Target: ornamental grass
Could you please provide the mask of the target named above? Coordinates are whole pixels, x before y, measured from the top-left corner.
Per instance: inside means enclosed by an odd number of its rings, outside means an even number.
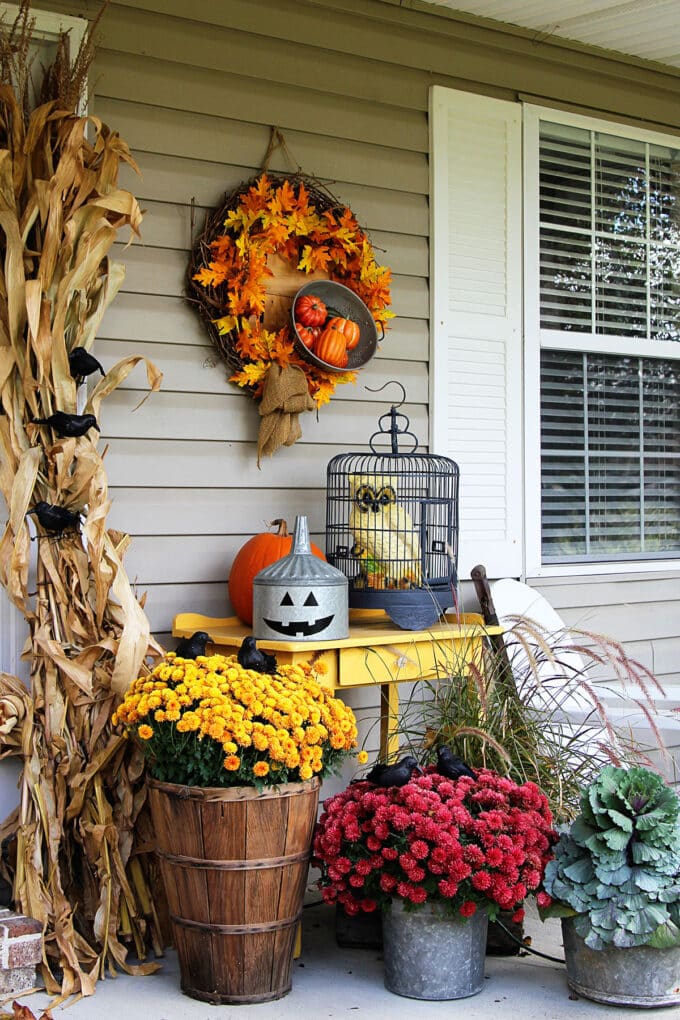
[[[482,769],[475,778],[446,779],[431,768],[402,786],[382,788],[363,780],[327,800],[315,833],[312,864],[321,869],[319,884],[325,902],[340,903],[348,915],[374,911],[398,898],[412,908],[429,901],[444,904],[452,914],[469,917],[481,907],[493,919],[500,910],[513,911],[513,920],[522,921],[524,900],[539,888],[556,837],[547,798],[533,782],[520,785],[490,770]]]
[[[170,653],[150,673],[135,680],[114,716],[114,724],[121,724],[127,734],[142,744],[151,776],[160,781],[204,787],[256,786],[261,787],[306,780],[334,773],[357,745],[357,726],[352,710],[324,689],[318,679],[324,673],[324,663],[281,665],[273,676],[242,668],[235,656],[211,655],[188,660]]]
[[[490,768],[520,783],[532,780],[546,794],[556,823],[568,823],[578,814],[581,790],[607,765],[651,765],[651,754],[668,755],[661,731],[666,713],[662,708],[665,691],[650,670],[629,656],[619,642],[603,634],[571,627],[552,633],[527,617],[511,617],[501,646],[485,645],[482,658],[470,656],[463,647],[433,637],[435,665],[429,676],[423,676],[401,708],[397,729],[420,761],[432,760],[438,745],[447,745],[473,769]],[[646,724],[654,744],[645,747],[633,733],[633,725]]]

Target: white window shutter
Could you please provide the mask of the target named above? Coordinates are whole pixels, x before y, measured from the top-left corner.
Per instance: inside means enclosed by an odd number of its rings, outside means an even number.
[[[460,513],[459,576],[465,579],[473,565],[483,562],[490,577],[520,576],[523,568],[522,341],[522,200],[521,105],[440,87],[432,87],[430,99],[431,163],[431,389],[431,451],[453,458],[460,466]]]

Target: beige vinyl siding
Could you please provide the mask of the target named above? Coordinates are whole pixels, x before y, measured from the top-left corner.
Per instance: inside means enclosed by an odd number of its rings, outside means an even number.
[[[126,171],[124,179],[146,210],[141,241],[117,250],[129,268],[123,289],[106,316],[94,351],[106,366],[132,352],[154,360],[165,375],[162,391],[134,410],[145,391],[142,366],[104,406],[102,420],[112,501],[109,526],[129,531],[134,540],[126,561],[158,637],[166,641],[173,614],[184,609],[227,615],[226,584],[233,555],[244,540],[274,517],[308,513],[313,536],[322,544],[326,463],[338,452],[364,446],[397,390],[378,395],[366,391],[397,377],[407,387],[410,424],[425,445],[428,437],[428,89],[433,83],[511,99],[521,93],[618,118],[680,128],[680,78],[547,39],[539,43],[517,29],[497,30],[419,3],[406,5],[378,0],[194,0],[117,0],[108,7],[102,26],[90,108],[131,144],[142,177]],[[303,169],[327,181],[340,199],[350,204],[394,275],[392,308],[398,315],[379,354],[354,385],[340,387],[330,406],[302,418],[303,441],[255,467],[257,406],[226,379],[226,370],[182,294],[187,255],[207,209],[260,167],[273,123],[283,131],[291,153]],[[594,578],[536,584],[569,619],[597,607],[599,626],[644,651],[666,679],[680,681],[674,650],[680,651],[680,579],[656,574],[615,580]],[[93,15],[99,0],[43,0],[45,8]],[[292,168],[277,151],[272,168]]]

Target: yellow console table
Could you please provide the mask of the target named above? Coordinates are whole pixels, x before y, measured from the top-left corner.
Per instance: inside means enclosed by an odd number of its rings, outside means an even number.
[[[352,610],[350,614],[349,636],[344,639],[328,641],[317,640],[309,641],[258,640],[258,647],[274,654],[281,664],[292,664],[314,658],[325,663],[327,672],[320,680],[334,692],[357,687],[377,686],[380,690],[380,757],[395,756],[399,749],[398,714],[398,683],[459,674],[473,662],[480,663],[484,637],[502,633],[502,628],[484,625],[483,617],[475,614],[451,615],[424,631],[408,631],[397,627],[381,610]],[[212,618],[193,613],[181,613],[173,621],[173,636],[188,637],[198,630],[207,632],[215,651],[227,655],[236,653],[242,642],[252,631],[236,618]]]

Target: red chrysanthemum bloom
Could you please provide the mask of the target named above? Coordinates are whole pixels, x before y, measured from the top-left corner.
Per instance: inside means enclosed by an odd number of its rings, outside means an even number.
[[[513,781],[482,768],[475,779],[466,776],[455,782],[439,775],[430,767],[425,774],[411,779],[404,787],[382,788],[363,780],[326,801],[314,835],[313,862],[322,872],[319,884],[326,902],[340,902],[351,916],[360,910],[370,912],[396,896],[416,905],[430,899],[448,902],[464,916],[469,916],[479,907],[498,907],[518,912],[527,893],[538,888],[555,839],[546,799],[533,784],[516,785]],[[545,902],[545,894],[539,894],[539,902]]]
[[[416,839],[411,844],[410,851],[414,858],[418,860],[422,860],[426,859],[429,853],[429,845],[423,840]]]

